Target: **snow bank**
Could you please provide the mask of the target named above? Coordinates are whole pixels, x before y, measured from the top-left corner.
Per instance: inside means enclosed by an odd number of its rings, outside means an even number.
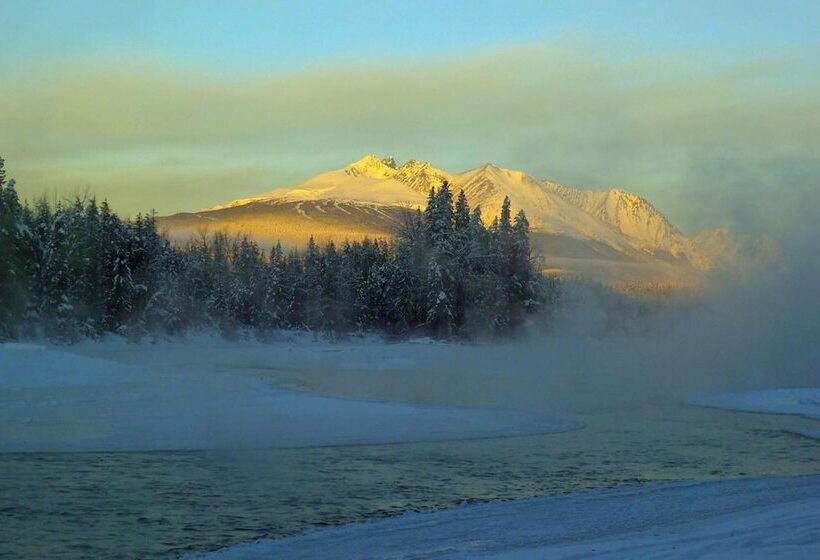
[[[794,388],[792,389],[782,389],[764,390],[715,395],[690,399],[687,403],[696,405],[737,411],[782,414],[797,415],[820,420],[820,388]]]
[[[286,360],[287,348],[249,344],[248,357],[237,344],[233,353],[222,353],[219,360],[211,347],[195,345],[126,345],[116,341],[109,344],[85,344],[82,356],[58,347],[0,344],[0,451],[93,451],[273,447],[361,444],[503,436],[567,430],[572,424],[529,414],[491,410],[437,407],[311,395],[277,388],[271,379],[253,374],[257,367]],[[93,353],[127,358],[125,363],[91,357]]]
[[[73,355],[62,351],[50,349],[42,345],[19,343],[0,344],[0,391],[18,390],[22,389],[80,387],[119,384],[139,379],[141,373],[134,368],[112,363],[108,361]]]
[[[791,388],[753,391],[706,396],[687,400],[688,404],[734,411],[792,415],[815,419],[820,419],[820,389],[812,388]],[[785,427],[785,431],[805,437],[820,440],[820,428],[813,428],[802,426]]]
[[[215,560],[244,560],[276,558],[323,560],[341,558],[378,560],[390,558],[463,559],[654,558],[766,559],[771,558],[812,559],[820,557],[820,476],[725,480],[719,482],[654,485],[589,492],[523,501],[481,505],[425,514],[415,514],[312,532],[285,539],[256,541],[213,552],[186,557]]]

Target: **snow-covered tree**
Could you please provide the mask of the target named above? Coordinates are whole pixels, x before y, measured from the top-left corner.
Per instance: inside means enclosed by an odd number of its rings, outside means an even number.
[[[0,157],[0,338],[12,337],[16,335],[17,326],[21,319],[25,306],[26,270],[22,260],[23,238],[28,232],[23,220],[23,212],[18,198],[13,179],[6,182],[6,173],[4,167],[4,160]]]
[[[284,313],[286,309],[285,294],[285,280],[284,276],[285,266],[285,258],[281,244],[277,243],[271,250],[265,273],[264,284],[264,292],[261,303],[261,314],[262,325],[266,328],[279,328],[284,326]]]
[[[241,325],[249,327],[259,327],[262,323],[262,305],[265,295],[265,269],[260,250],[255,242],[251,241],[246,235],[234,242],[231,249],[231,260],[232,264],[231,277],[231,283],[229,288],[228,303],[231,319]]]
[[[428,330],[433,336],[448,337],[452,334],[454,325],[453,303],[449,294],[442,269],[437,262],[433,261],[430,265],[427,284],[428,284],[427,315],[425,323]]]

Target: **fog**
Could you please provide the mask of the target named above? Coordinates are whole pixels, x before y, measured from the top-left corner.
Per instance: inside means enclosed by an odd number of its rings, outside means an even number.
[[[770,233],[780,248],[777,261],[757,268],[739,270],[728,267],[710,274],[703,293],[671,299],[650,307],[651,312],[634,313],[606,305],[605,298],[579,296],[575,304],[564,308],[548,336],[535,329],[517,346],[520,358],[506,362],[520,369],[521,386],[556,390],[560,401],[604,402],[616,397],[627,401],[666,398],[678,400],[701,393],[762,388],[820,386],[820,230],[815,213],[820,204],[820,187],[757,199],[737,227],[754,235]],[[788,191],[791,185],[782,185],[781,191]]]
[[[547,325],[535,321],[523,336],[511,341],[440,345],[416,351],[417,367],[409,371],[340,371],[326,375],[295,376],[307,387],[352,395],[465,406],[489,406],[549,413],[586,411],[637,406],[648,403],[679,403],[698,395],[754,389],[820,386],[820,262],[817,251],[819,239],[812,222],[798,222],[791,236],[778,239],[781,254],[776,262],[754,269],[716,271],[709,277],[705,291],[657,301],[645,301],[569,283],[563,287],[564,301]]]

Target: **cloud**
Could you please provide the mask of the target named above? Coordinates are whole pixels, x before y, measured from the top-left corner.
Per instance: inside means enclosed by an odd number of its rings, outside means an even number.
[[[716,222],[744,227],[761,216],[754,200],[773,189],[790,190],[793,201],[816,188],[820,171],[820,80],[809,71],[813,53],[782,53],[767,59],[729,60],[706,51],[660,56],[619,49],[617,45],[568,40],[498,49],[467,57],[443,59],[376,59],[356,65],[321,67],[285,75],[230,75],[217,69],[190,69],[155,60],[132,57],[76,61],[31,69],[0,90],[0,149],[23,189],[60,191],[86,185],[130,213],[150,206],[166,212],[200,207],[301,180],[316,172],[337,167],[370,151],[429,159],[445,169],[461,170],[489,160],[581,187],[602,188],[618,184],[644,194],[688,229]],[[786,218],[781,215],[762,228],[774,231]]]

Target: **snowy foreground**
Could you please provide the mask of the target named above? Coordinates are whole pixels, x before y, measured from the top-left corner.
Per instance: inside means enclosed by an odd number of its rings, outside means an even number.
[[[465,507],[433,513],[415,514],[322,530],[280,540],[262,540],[188,558],[216,560],[245,560],[269,558],[308,559],[469,559],[648,558],[771,559],[820,559],[820,476],[737,479],[702,483],[676,483],[584,492],[563,496]]]
[[[453,439],[554,432],[578,427],[573,423],[532,413],[334,397],[287,390],[276,384],[272,371],[324,372],[353,379],[390,382],[418,378],[419,387],[452,374],[453,390],[468,390],[457,373],[467,371],[473,384],[523,375],[507,365],[509,349],[463,349],[418,341],[387,345],[365,340],[339,344],[299,338],[266,344],[245,341],[238,343],[206,337],[173,342],[130,344],[115,338],[102,342],[84,342],[69,348],[30,344],[0,344],[0,452],[157,450],[336,445]],[[737,479],[702,483],[678,483],[593,491],[530,500],[472,506],[431,513],[415,514],[316,531],[285,539],[251,542],[190,558],[225,559],[284,558],[334,559],[425,558],[724,558],[820,558],[820,476]],[[788,389],[713,396],[691,400],[690,404],[754,412],[793,414],[820,420],[820,389]],[[554,399],[568,393],[547,391],[522,383],[542,410],[556,411]]]
[[[339,445],[502,436],[560,431],[572,428],[573,424],[532,414],[493,410],[427,406],[313,395],[280,389],[264,370],[285,366],[296,357],[287,346],[237,345],[224,344],[225,350],[201,344],[131,345],[116,341],[105,344],[90,343],[69,349],[27,344],[0,344],[0,452],[23,451],[91,451],[158,450]],[[383,363],[370,358],[370,367],[404,367],[405,363]],[[312,346],[308,351],[321,356],[323,347]]]
[[[778,389],[753,391],[707,396],[688,400],[689,404],[735,411],[791,415],[820,420],[820,389],[814,388],[793,388],[791,389]],[[820,439],[820,426],[816,429],[796,427],[787,430],[797,434],[816,439]]]

